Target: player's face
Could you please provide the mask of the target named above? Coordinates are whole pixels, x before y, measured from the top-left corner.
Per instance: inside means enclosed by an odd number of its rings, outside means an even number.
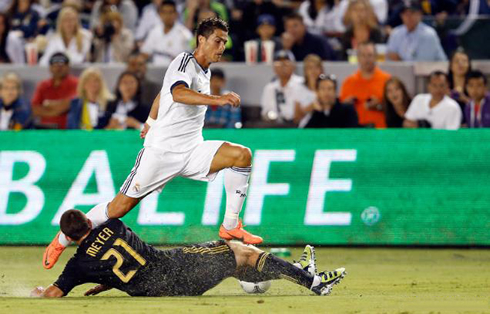
[[[483,78],[474,78],[469,80],[466,86],[469,95],[472,100],[480,100],[484,98],[486,92],[486,88],[485,83]]]
[[[204,46],[202,48],[207,59],[212,63],[220,61],[221,58],[225,49],[226,44],[228,40],[228,33],[220,29],[215,29],[214,31],[207,39],[202,35],[200,44]]]
[[[335,86],[333,82],[329,80],[324,80],[319,83],[319,84],[317,92],[317,95],[321,103],[328,104],[334,104],[336,100],[336,91]]]
[[[386,96],[389,102],[393,104],[401,104],[403,100],[403,92],[399,85],[395,82],[389,82],[386,88],[387,93]]]
[[[429,91],[433,98],[437,98],[438,99],[443,98],[446,94],[448,90],[448,83],[445,77],[441,75],[439,76],[434,76],[429,83]]]

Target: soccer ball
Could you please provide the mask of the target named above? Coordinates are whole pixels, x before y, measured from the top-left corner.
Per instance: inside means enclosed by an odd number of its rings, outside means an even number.
[[[259,294],[264,293],[269,289],[271,285],[271,281],[255,282],[251,282],[239,281],[240,285],[244,291],[250,294]]]

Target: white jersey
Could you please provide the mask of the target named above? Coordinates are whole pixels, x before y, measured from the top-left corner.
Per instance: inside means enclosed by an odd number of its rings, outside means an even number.
[[[194,57],[191,53],[184,52],[177,56],[170,64],[165,74],[161,91],[158,115],[156,121],[147,134],[144,144],[145,147],[152,147],[162,151],[175,152],[186,152],[196,147],[203,142],[202,131],[204,124],[205,115],[207,108],[207,104],[197,105],[190,105],[174,102],[172,92],[173,88],[179,85],[183,85],[193,90],[203,94],[210,95],[210,70],[205,70],[199,65]]]

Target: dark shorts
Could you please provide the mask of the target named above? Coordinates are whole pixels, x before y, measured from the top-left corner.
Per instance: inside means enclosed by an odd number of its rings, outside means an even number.
[[[151,296],[194,296],[201,295],[218,284],[226,278],[234,275],[236,270],[236,262],[234,253],[224,240],[220,240],[163,251],[161,257],[158,262],[153,264],[151,272],[147,272],[145,280],[147,286],[146,295]]]

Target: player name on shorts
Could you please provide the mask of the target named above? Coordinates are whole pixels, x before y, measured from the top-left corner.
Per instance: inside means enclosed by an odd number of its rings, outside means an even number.
[[[97,254],[105,243],[109,240],[114,233],[112,230],[106,227],[99,233],[95,240],[89,247],[86,252],[89,256],[96,257]]]

